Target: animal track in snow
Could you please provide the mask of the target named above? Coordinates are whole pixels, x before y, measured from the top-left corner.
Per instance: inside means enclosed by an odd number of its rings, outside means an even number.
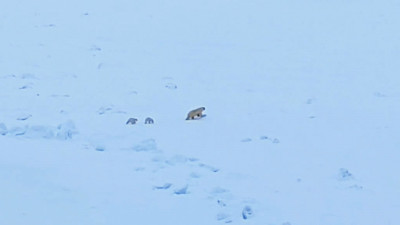
[[[28,119],[32,117],[32,115],[30,114],[22,114],[24,115],[20,115],[17,119],[18,120],[23,121]]]
[[[174,194],[179,195],[189,194],[188,189],[188,185],[184,186],[184,187],[174,190]]]
[[[220,171],[219,170],[219,169],[212,166],[201,163],[198,164],[199,167],[204,168],[210,171],[215,173]]]
[[[280,143],[279,139],[275,138],[272,140],[272,143],[276,144]]]
[[[168,83],[164,86],[168,89],[173,90],[177,89],[177,85],[173,83]]]
[[[112,106],[104,106],[100,107],[98,111],[97,111],[99,115],[102,115],[106,113],[111,111],[113,109]]]
[[[375,92],[374,95],[375,97],[382,98],[386,97],[388,96],[380,92]]]
[[[226,207],[227,206],[225,202],[221,200],[217,200],[218,205],[222,207]]]
[[[349,172],[350,171],[344,168],[340,168],[338,173],[337,178],[340,181],[345,182],[346,186],[348,186],[345,188],[356,190],[363,190],[364,188],[363,186],[358,184],[354,184],[356,180],[353,175],[353,174]],[[348,187],[349,183],[347,182],[349,182],[353,183],[349,186]]]
[[[108,105],[110,106],[103,106],[98,109],[97,112],[99,115],[103,115],[107,113],[111,113],[126,114],[126,112],[124,111],[119,110],[115,110],[113,105]]]
[[[250,138],[245,138],[240,141],[242,142],[250,142],[253,140]]]
[[[88,50],[93,51],[98,51],[98,52],[103,50],[101,49],[102,48],[96,45],[92,45],[90,49]]]
[[[172,82],[174,80],[173,77],[163,77],[162,79],[165,81],[169,81],[165,84],[165,88],[172,90],[174,90],[178,88],[176,84]]]
[[[308,100],[307,98],[306,104],[312,104],[317,100],[314,98],[309,98]]]
[[[265,135],[263,135],[259,137],[259,140],[264,141],[269,141],[274,144],[276,144],[280,143],[280,140],[277,138],[272,138]],[[252,142],[254,140],[251,138],[245,138],[240,141],[244,143]]]
[[[168,189],[173,185],[170,183],[166,183],[160,186],[154,186],[154,188],[152,189],[159,190],[164,190]]]
[[[249,206],[245,206],[242,211],[242,217],[245,221],[246,220],[252,217],[254,213],[253,212],[252,208]]]
[[[6,135],[8,133],[6,125],[4,123],[0,123],[0,135]]]
[[[105,151],[105,147],[103,146],[99,146],[95,147],[95,150],[98,151],[102,152]]]
[[[30,83],[28,84],[26,84],[18,88],[21,90],[30,89],[32,89],[32,84]]]
[[[346,169],[345,168],[341,168],[340,170],[339,168],[338,179],[341,181],[352,180],[354,178],[352,174]]]

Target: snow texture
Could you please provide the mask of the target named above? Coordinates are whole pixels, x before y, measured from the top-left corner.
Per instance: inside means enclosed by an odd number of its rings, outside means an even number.
[[[398,61],[400,57],[400,4],[394,0],[260,1],[216,0],[193,1],[173,0],[55,1],[35,0],[3,1],[0,10],[0,225],[82,225],[157,224],[185,225],[252,224],[279,225],[398,225],[400,208],[399,150],[400,142],[400,81]],[[204,106],[207,117],[185,120],[188,111]],[[128,118],[137,118],[137,123],[126,125]],[[155,124],[145,124],[146,117],[154,118]]]

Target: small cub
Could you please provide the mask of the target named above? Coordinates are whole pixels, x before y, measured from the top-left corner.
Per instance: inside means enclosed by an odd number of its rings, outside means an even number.
[[[135,118],[129,118],[127,122],[125,123],[128,124],[133,124],[131,125],[135,124],[137,124],[135,123],[139,120]]]
[[[205,107],[201,107],[196,109],[195,109],[189,112],[187,116],[186,120],[192,120],[196,117],[200,118],[203,117],[203,114],[202,114],[205,109]]]
[[[145,124],[154,124],[154,120],[152,118],[148,117],[145,119]]]

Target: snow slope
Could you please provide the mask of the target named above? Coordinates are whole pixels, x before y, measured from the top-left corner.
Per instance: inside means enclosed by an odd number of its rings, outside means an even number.
[[[303,225],[398,224],[400,207],[399,150],[400,79],[398,66],[400,31],[399,3],[391,0],[345,1],[239,1],[235,0],[205,1],[78,1],[58,2],[42,0],[32,1],[4,1],[0,8],[0,225],[135,224],[235,224]],[[206,107],[204,119],[185,121],[187,111],[201,106]],[[129,126],[124,123],[131,117],[139,118],[138,124]],[[143,123],[148,115],[156,120],[152,126]]]

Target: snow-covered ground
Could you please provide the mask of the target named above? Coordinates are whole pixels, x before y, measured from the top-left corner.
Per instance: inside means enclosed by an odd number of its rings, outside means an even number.
[[[194,1],[172,0],[168,1],[152,0],[78,1],[20,0],[1,2],[0,14],[0,225],[74,225],[183,224],[352,225],[400,224],[400,177],[396,174],[400,169],[400,79],[398,61],[400,54],[400,3],[391,0],[265,1],[214,0]],[[185,120],[188,111],[204,106],[207,117],[197,120]],[[139,118],[136,125],[125,124],[130,117]],[[145,117],[153,117],[155,124],[144,124]]]

